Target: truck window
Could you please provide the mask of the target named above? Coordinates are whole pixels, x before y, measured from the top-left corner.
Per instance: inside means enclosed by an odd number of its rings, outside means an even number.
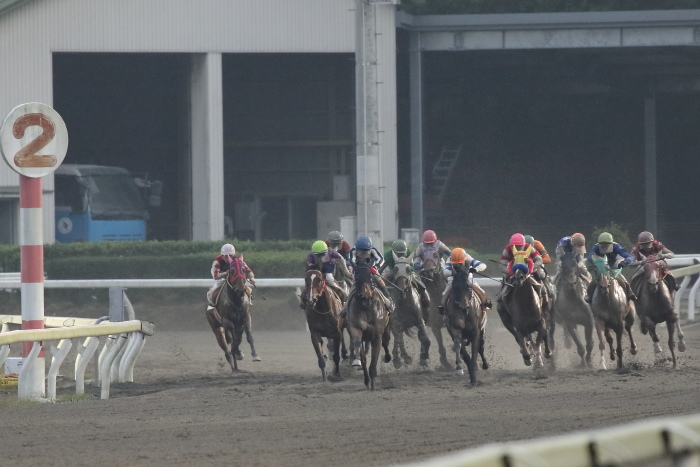
[[[149,216],[141,194],[132,177],[128,174],[112,174],[108,175],[93,175],[87,178],[90,196],[90,209],[93,219],[113,220],[124,219],[140,219],[147,220]]]
[[[55,205],[58,207],[70,207],[72,213],[81,213],[85,211],[83,192],[84,194],[84,188],[75,176],[55,175]]]

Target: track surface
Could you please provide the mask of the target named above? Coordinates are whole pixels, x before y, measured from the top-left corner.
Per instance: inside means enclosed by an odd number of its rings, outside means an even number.
[[[635,324],[639,355],[631,356],[625,339],[626,372],[578,369],[574,349],[564,349],[558,328],[557,372],[537,374],[523,364],[515,342],[502,326],[495,311],[489,313],[486,350],[492,368],[478,373],[480,384],[471,388],[467,378],[439,368],[435,344],[431,349],[431,366],[424,370],[415,363],[397,370],[390,364],[380,364],[377,392],[365,390],[361,373],[343,365],[340,378],[323,384],[300,310],[278,310],[286,331],[264,329],[270,314],[259,316],[254,334],[262,363],[252,363],[246,343],[239,373],[232,375],[201,311],[183,310],[154,320],[157,334],[149,338],[135,370],[135,383],[112,384],[110,400],[99,400],[99,388],[86,387],[96,398],[69,403],[33,405],[16,405],[16,393],[0,392],[3,456],[8,465],[169,465],[385,465],[419,460],[484,443],[525,439],[608,426],[639,419],[695,413],[700,405],[696,386],[700,378],[700,324],[685,326],[687,352],[680,354],[678,370],[672,370],[667,360],[655,358],[650,338],[641,334]],[[71,380],[64,378],[59,393],[71,393]],[[416,361],[418,353],[417,338],[407,338]],[[71,374],[68,362],[62,368],[63,374]],[[661,331],[662,342],[666,339],[665,326]],[[598,361],[597,342],[593,360]]]

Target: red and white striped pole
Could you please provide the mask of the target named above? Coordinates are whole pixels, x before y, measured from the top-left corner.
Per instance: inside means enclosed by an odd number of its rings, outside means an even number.
[[[44,274],[43,241],[42,186],[42,179],[20,175],[20,214],[21,282],[21,306],[22,330],[44,329]],[[45,361],[43,343],[37,358],[29,362],[27,358],[33,346],[33,342],[24,342],[23,349],[24,365],[31,365],[25,378],[21,378],[18,384],[18,392],[21,398],[26,399],[45,397]]]
[[[20,203],[19,224],[21,255],[21,313],[23,330],[44,329],[44,283],[42,189],[42,178],[56,170],[67,154],[68,136],[64,121],[56,111],[49,106],[41,103],[34,102],[17,106],[7,116],[0,127],[0,153],[10,168],[20,175]],[[18,384],[18,395],[20,399],[45,398],[45,362],[43,341],[35,355],[31,354],[34,342],[23,343],[23,365]]]

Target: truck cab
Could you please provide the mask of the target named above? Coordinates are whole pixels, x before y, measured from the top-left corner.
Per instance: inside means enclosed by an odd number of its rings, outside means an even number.
[[[61,164],[54,173],[55,181],[55,199],[56,241],[65,243],[80,241],[87,242],[110,241],[146,241],[146,222],[150,217],[144,201],[143,194],[136,180],[128,170],[118,167],[91,165]]]

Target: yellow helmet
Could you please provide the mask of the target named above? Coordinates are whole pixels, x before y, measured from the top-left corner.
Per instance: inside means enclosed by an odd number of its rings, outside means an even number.
[[[328,247],[326,244],[323,240],[319,240],[315,242],[314,242],[312,246],[312,253],[315,254],[322,254],[328,251]]]

